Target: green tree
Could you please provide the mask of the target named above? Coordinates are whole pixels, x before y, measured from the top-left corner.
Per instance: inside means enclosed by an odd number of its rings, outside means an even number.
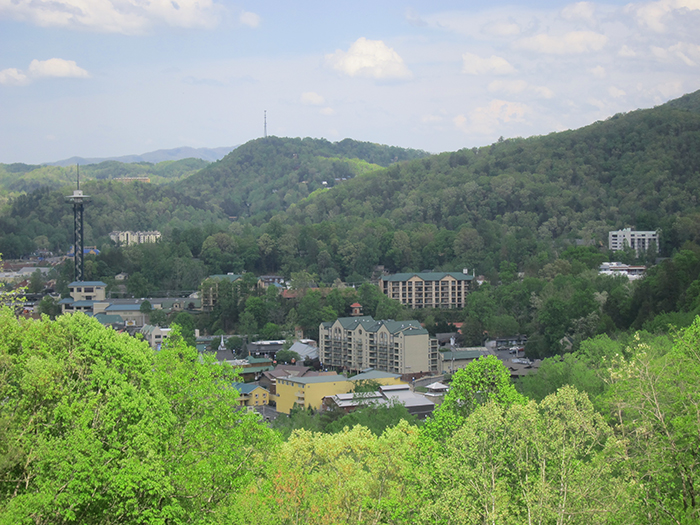
[[[516,404],[523,404],[526,400],[515,388],[510,378],[510,374],[508,370],[496,356],[487,356],[479,358],[453,374],[449,392],[445,397],[443,403],[435,409],[434,414],[426,424],[426,435],[435,441],[441,441],[451,434],[463,425],[467,417],[479,406],[491,400],[500,406],[506,407]]]
[[[97,321],[81,314],[60,317],[55,321],[18,319],[7,309],[0,310],[0,448],[0,523],[141,523],[194,522],[211,513],[251,481],[259,456],[275,442],[275,437],[250,414],[236,410],[238,393],[231,385],[238,378],[230,367],[200,358],[196,350],[184,344],[176,329],[157,354],[145,343],[101,326]]]

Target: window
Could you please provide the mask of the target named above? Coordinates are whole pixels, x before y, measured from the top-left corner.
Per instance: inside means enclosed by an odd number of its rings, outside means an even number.
[[[94,292],[94,288],[92,287],[85,287],[84,290],[85,293],[90,293]]]

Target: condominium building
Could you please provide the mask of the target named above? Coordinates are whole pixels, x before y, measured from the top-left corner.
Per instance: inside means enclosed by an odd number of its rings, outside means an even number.
[[[402,273],[380,277],[379,284],[382,292],[390,298],[398,301],[411,308],[463,308],[474,276],[465,272],[436,272]]]
[[[219,284],[222,282],[234,282],[241,279],[242,275],[238,274],[229,273],[227,274],[223,274],[211,275],[203,281],[200,291],[201,292],[202,308],[205,311],[212,311],[218,302],[219,294]]]
[[[386,320],[376,321],[370,316],[340,318],[333,322],[322,323],[319,328],[319,352],[323,365],[353,371],[363,370],[368,368],[398,374],[406,374],[433,371],[438,369],[438,341],[430,336],[417,320],[401,321]]]
[[[114,231],[109,234],[111,240],[115,242],[117,245],[124,246],[128,246],[136,244],[151,243],[157,242],[161,237],[161,233],[158,231]]]
[[[613,251],[623,250],[627,246],[634,248],[638,255],[646,252],[652,245],[652,241],[657,253],[659,240],[657,231],[633,231],[630,227],[622,230],[614,231],[609,231],[609,249]]]

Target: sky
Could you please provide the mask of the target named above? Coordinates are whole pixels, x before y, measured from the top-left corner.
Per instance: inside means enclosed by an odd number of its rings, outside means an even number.
[[[419,149],[434,153],[488,145],[501,137],[525,137],[578,128],[623,112],[652,107],[700,88],[700,0],[613,1],[606,3],[545,0],[524,2],[436,0],[410,3],[398,0],[273,1],[239,2],[224,0],[0,0],[0,163],[44,163],[68,158],[121,156],[183,146],[200,147],[235,146],[264,135],[265,111],[268,135],[358,140]]]

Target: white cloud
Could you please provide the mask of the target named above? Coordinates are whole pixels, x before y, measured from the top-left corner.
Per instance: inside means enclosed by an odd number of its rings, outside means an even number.
[[[503,92],[509,94],[515,94],[523,92],[528,86],[528,83],[522,80],[505,81],[501,80],[496,80],[491,82],[488,86],[488,90],[491,92]]]
[[[0,70],[0,84],[9,85],[23,85],[29,83],[28,77],[21,71],[15,68],[8,68],[10,69]]]
[[[329,107],[326,107],[322,109],[321,108],[320,113],[323,115],[327,116],[331,116],[335,114],[335,110],[333,108]]]
[[[483,26],[482,31],[486,34],[501,37],[514,36],[520,34],[520,26],[517,24],[512,22],[496,21],[495,22],[487,23]]]
[[[0,14],[45,27],[55,26],[76,29],[85,29],[103,32],[133,34],[142,33],[155,23],[178,27],[211,27],[215,25],[223,8],[211,0],[0,0]]]
[[[523,80],[514,80],[510,81],[498,80],[493,80],[487,87],[490,92],[500,92],[509,95],[515,95],[523,93],[527,95],[533,95],[539,98],[550,99],[554,97],[554,92],[546,86],[535,86],[530,84]]]
[[[623,45],[618,52],[618,56],[625,58],[629,58],[634,57],[636,56],[636,52],[628,47],[627,45]]]
[[[259,25],[261,20],[259,15],[256,14],[256,13],[244,11],[239,15],[239,21],[244,25],[253,28],[257,28]]]
[[[674,58],[680,59],[685,65],[693,67],[698,65],[700,62],[700,45],[680,42],[667,48],[655,46],[650,47],[653,56],[664,62],[668,62]]]
[[[90,76],[87,71],[77,66],[76,61],[53,58],[46,61],[32,60],[29,67],[28,72],[31,77],[65,77],[86,78]]]
[[[0,84],[19,85],[25,85],[36,79],[48,77],[60,77],[87,78],[90,76],[88,72],[78,66],[75,61],[67,60],[57,58],[53,58],[44,61],[36,60],[32,60],[27,70],[23,71],[13,68],[7,69],[0,71]]]
[[[395,51],[380,40],[371,40],[361,37],[351,45],[348,51],[337,50],[335,53],[326,55],[326,62],[333,68],[349,76],[369,77],[379,79],[394,79],[411,78],[411,73],[404,63],[402,58]]]
[[[627,95],[625,91],[614,86],[612,86],[608,88],[608,93],[614,98],[619,98],[623,97]]]
[[[545,34],[540,34],[535,36],[522,39],[516,44],[517,47],[546,54],[578,54],[601,50],[608,40],[606,36],[601,34],[589,31],[573,31],[560,36],[553,36]]]
[[[590,73],[596,78],[605,78],[606,74],[606,69],[602,66],[599,65],[595,67],[590,69],[589,68]]]
[[[569,20],[583,20],[591,22],[594,22],[595,6],[593,3],[584,1],[569,5],[563,9],[561,14],[564,19]]]
[[[646,26],[659,33],[664,33],[667,31],[670,19],[675,15],[682,15],[690,11],[700,11],[700,0],[660,0],[655,2],[651,2],[639,5],[630,4],[629,8],[636,16],[637,20],[640,25]]]
[[[324,105],[325,101],[324,97],[315,92],[304,92],[301,96],[301,102],[306,105]]]
[[[477,55],[470,53],[465,53],[462,55],[463,61],[463,72],[468,74],[475,75],[491,74],[502,75],[512,74],[516,72],[515,68],[504,58],[493,55],[488,58],[482,58]]]
[[[470,113],[469,118],[463,115],[459,115],[453,118],[453,122],[456,128],[468,133],[474,133],[487,134],[492,133],[504,124],[512,122],[523,122],[526,114],[530,112],[530,108],[526,105],[502,100],[494,99],[488,105],[477,108]]]

